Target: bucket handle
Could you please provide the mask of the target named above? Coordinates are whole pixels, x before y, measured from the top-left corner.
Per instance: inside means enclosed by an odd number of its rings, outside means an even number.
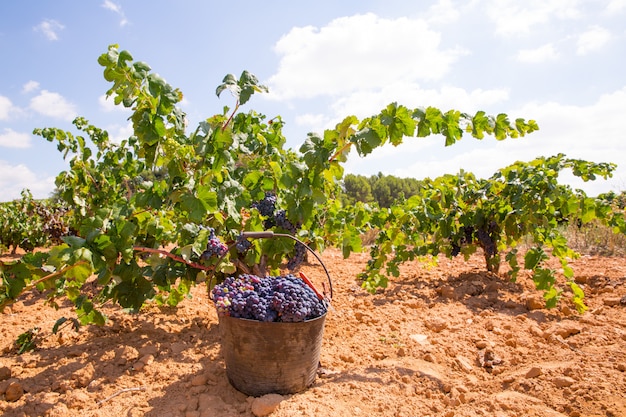
[[[301,244],[311,253],[312,253],[321,265],[325,272],[328,280],[330,295],[329,299],[332,300],[333,294],[333,289],[331,277],[327,268],[317,253],[304,243],[293,235],[284,233],[276,233],[272,231],[249,231],[247,232],[242,232],[240,236],[242,238],[261,239],[265,238],[284,237],[289,238]],[[217,260],[216,267],[220,263],[228,252],[226,252]],[[211,274],[208,285],[210,289],[213,277]],[[304,274],[301,274],[301,278],[306,282],[308,280]],[[317,291],[313,286],[312,290],[317,293]],[[230,250],[234,245],[231,245],[228,249]],[[306,285],[312,286],[312,284],[308,283]]]

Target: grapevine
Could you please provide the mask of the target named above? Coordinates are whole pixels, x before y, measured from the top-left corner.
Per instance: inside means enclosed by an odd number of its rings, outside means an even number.
[[[209,272],[222,281],[234,276],[247,275],[280,277],[286,260],[293,269],[305,260],[303,247],[291,241],[272,239],[251,242],[241,239],[241,233],[270,230],[294,235],[319,252],[328,246],[340,246],[345,256],[361,249],[360,234],[370,228],[381,230],[363,281],[368,290],[384,284],[404,259],[451,252],[466,253],[476,247],[479,230],[490,266],[495,272],[503,246],[513,246],[520,235],[532,229],[504,213],[504,205],[490,211],[485,197],[521,195],[545,195],[546,189],[505,187],[498,191],[466,174],[433,182],[418,195],[396,203],[385,210],[363,204],[341,205],[341,184],[345,163],[352,150],[362,157],[387,144],[400,145],[405,139],[439,135],[447,147],[467,136],[482,139],[489,134],[499,140],[522,137],[539,129],[534,120],[517,119],[512,122],[506,114],[488,115],[481,111],[474,114],[428,107],[412,109],[394,102],[362,121],[351,115],[321,134],[311,132],[297,150],[285,148],[281,116],[268,117],[253,110],[241,112],[253,94],[268,91],[251,73],[244,71],[239,77],[229,74],[216,89],[217,96],[227,89],[234,94],[235,105],[205,119],[188,133],[186,115],[178,106],[184,95],[132,55],[113,44],[97,59],[110,86],[106,94],[117,104],[130,109],[133,135],[117,144],[110,140],[108,132],[95,126],[82,116],[74,119],[74,132],[53,128],[37,128],[33,133],[56,144],[63,158],[69,159],[69,170],[60,173],[56,180],[58,198],[71,210],[67,216],[69,232],[49,252],[29,256],[1,268],[0,308],[13,302],[34,283],[53,302],[63,295],[75,305],[80,323],[104,323],[106,318],[96,306],[109,300],[130,311],[139,311],[147,301],[174,306],[183,300],[195,283],[204,281]],[[565,194],[555,201],[564,216],[581,215],[584,222],[600,206],[582,198],[583,212],[571,209]],[[534,236],[567,256],[568,252],[548,227],[536,227]],[[588,166],[561,158],[554,162],[576,167],[583,176],[604,175],[611,167]],[[501,172],[508,184],[530,182],[533,178],[522,178],[524,165],[519,165],[520,171]],[[623,219],[606,211],[600,212],[616,228],[622,227]],[[83,289],[89,277],[96,275],[96,291]],[[453,194],[462,184],[467,200],[456,200]],[[463,226],[475,227],[471,233],[460,232]],[[420,220],[426,229],[416,228],[413,219]],[[520,213],[537,207],[514,207]],[[535,204],[531,197],[520,200]],[[54,278],[40,280],[54,272]],[[509,232],[518,227],[517,236]]]

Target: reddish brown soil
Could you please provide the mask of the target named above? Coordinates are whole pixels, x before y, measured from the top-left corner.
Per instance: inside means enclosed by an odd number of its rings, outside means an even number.
[[[445,416],[626,416],[626,258],[583,257],[572,263],[580,283],[585,287],[589,311],[579,316],[565,302],[560,309],[546,310],[535,305],[542,298],[526,275],[514,283],[485,272],[479,256],[468,261],[442,259],[439,266],[430,269],[418,263],[404,265],[402,278],[393,280],[387,289],[373,296],[360,289],[354,278],[366,261],[367,255],[355,255],[344,261],[338,252],[330,250],[322,254],[334,282],[333,308],[327,316],[321,355],[322,369],[313,386],[298,394],[253,399],[237,391],[229,384],[221,351],[217,316],[202,284],[193,290],[193,296],[175,309],[148,308],[136,317],[107,307],[110,320],[105,327],[86,326],[77,331],[65,328],[59,336],[47,336],[36,350],[18,356],[13,345],[18,335],[37,325],[46,337],[57,319],[73,315],[65,306],[58,311],[44,305],[37,295],[26,296],[1,316],[0,350],[0,413],[4,416],[144,416],[163,417],[240,416],[267,415],[262,405],[277,406],[270,416],[391,416],[402,417]],[[310,277],[323,275],[320,266],[310,265],[304,269]]]

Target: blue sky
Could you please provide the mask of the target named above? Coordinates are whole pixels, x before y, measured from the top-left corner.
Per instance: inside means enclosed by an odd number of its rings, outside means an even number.
[[[269,94],[254,97],[242,110],[254,109],[271,117],[281,115],[286,122],[285,131],[289,146],[297,149],[310,131],[321,132],[349,115],[364,117],[374,114],[392,101],[411,107],[435,105],[445,111],[452,108],[467,112],[484,111],[537,120],[541,130],[523,139],[498,142],[489,137],[480,142],[468,137],[452,147],[444,147],[442,137],[408,139],[400,148],[386,147],[363,160],[353,153],[345,168],[351,173],[370,175],[380,172],[403,177],[423,178],[458,172],[461,168],[485,177],[512,162],[563,153],[570,157],[619,164],[613,179],[584,184],[565,174],[561,181],[594,195],[601,192],[626,190],[626,72],[626,0],[529,0],[419,1],[382,0],[291,2],[273,0],[216,2],[199,0],[164,1],[116,0],[0,1],[0,52],[2,59],[0,90],[0,202],[16,198],[25,187],[37,198],[47,197],[54,189],[54,177],[68,166],[54,145],[30,134],[35,127],[57,127],[72,131],[71,120],[79,114],[120,140],[132,134],[127,119],[129,114],[103,99],[108,87],[96,58],[115,42],[148,65],[185,94],[182,106],[188,115],[190,131],[202,120],[235,103],[226,93],[217,99],[215,89],[225,75],[249,70],[271,89]]]

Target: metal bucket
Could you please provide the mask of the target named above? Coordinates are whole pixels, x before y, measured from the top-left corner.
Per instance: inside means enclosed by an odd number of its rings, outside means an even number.
[[[271,393],[291,394],[303,391],[314,383],[318,370],[326,313],[319,317],[302,322],[266,322],[218,315],[222,350],[225,361],[227,377],[232,386],[241,392],[256,397]],[[268,232],[243,232],[244,237],[257,238],[287,237],[303,244],[308,251],[312,253],[322,266],[327,276],[331,300],[333,295],[332,282],[329,272],[320,258],[313,250],[293,236]]]
[[[314,383],[318,368],[326,314],[317,318],[302,322],[263,322],[226,316],[219,317],[219,323],[222,351],[224,356],[228,380],[234,388],[248,395],[258,397],[269,393],[290,394],[303,391]]]

